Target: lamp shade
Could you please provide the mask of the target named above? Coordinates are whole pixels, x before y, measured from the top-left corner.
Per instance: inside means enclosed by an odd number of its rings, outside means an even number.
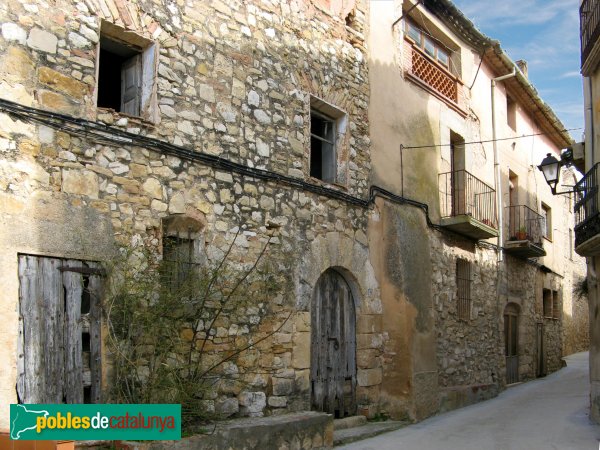
[[[552,155],[549,152],[546,157],[542,161],[538,168],[538,169],[542,171],[546,181],[553,191],[554,191],[558,183],[560,171],[560,161],[558,160]]]

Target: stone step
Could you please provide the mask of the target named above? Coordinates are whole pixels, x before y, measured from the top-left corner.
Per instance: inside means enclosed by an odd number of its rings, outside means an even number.
[[[352,416],[334,420],[334,430],[339,430],[351,428],[361,426],[367,424],[367,417],[360,415]]]
[[[394,421],[387,421],[383,422],[371,422],[357,427],[342,429],[334,429],[334,447],[376,436],[383,433],[390,432],[408,425],[410,422]]]

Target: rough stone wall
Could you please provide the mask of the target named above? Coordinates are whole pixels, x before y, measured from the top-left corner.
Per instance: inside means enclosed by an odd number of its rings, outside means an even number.
[[[570,300],[563,297],[563,355],[567,355],[575,353],[589,350],[589,307],[587,295],[580,297],[572,293]],[[578,282],[584,278],[577,276]]]
[[[82,1],[61,0],[52,4],[9,1],[0,6],[0,97],[22,104],[104,123],[135,134],[289,176],[321,186],[323,182],[309,178],[310,141],[309,128],[310,94],[320,98],[346,112],[348,124],[337,155],[337,180],[332,189],[365,198],[370,166],[367,109],[369,90],[362,35],[367,4],[363,1],[334,11],[326,4],[305,1],[275,2],[177,2],[166,6],[160,2]],[[0,114],[2,215],[20,227],[2,239],[2,261],[14,261],[18,252],[101,260],[109,259],[117,245],[137,240],[159,250],[162,220],[169,215],[187,215],[204,223],[204,251],[209,261],[221,258],[241,226],[232,254],[242,262],[251,261],[275,228],[275,245],[291,253],[294,289],[286,299],[276,299],[280,317],[293,308],[292,320],[268,341],[227,367],[233,379],[208,406],[223,414],[260,414],[309,408],[310,299],[319,275],[329,267],[339,268],[357,294],[359,407],[367,414],[375,414],[382,366],[378,355],[381,336],[379,291],[369,263],[366,235],[367,210],[344,201],[210,167],[193,160],[165,154],[139,146],[104,143]],[[153,112],[141,119],[96,108],[98,43],[103,19],[155,43],[159,48]],[[5,265],[2,305],[8,319],[0,331],[2,354],[9,367],[15,367],[18,312],[18,280],[15,262]],[[244,318],[223,318],[215,332],[216,339],[242,332],[253,311]],[[2,374],[2,401],[15,402],[16,368]],[[48,237],[39,226],[40,215],[60,231]],[[7,426],[8,417],[1,415],[0,425]],[[346,27],[345,15],[351,12],[353,18]]]
[[[432,284],[436,317],[438,376],[442,409],[450,409],[473,402],[463,396],[481,389],[485,398],[496,394],[500,377],[497,361],[498,323],[496,290],[497,286],[496,257],[495,251],[479,247],[468,241],[460,239],[434,235],[431,255],[433,263],[433,271]],[[457,303],[458,288],[457,283],[457,258],[469,261],[471,271],[471,303],[470,320],[465,320],[459,317]]]

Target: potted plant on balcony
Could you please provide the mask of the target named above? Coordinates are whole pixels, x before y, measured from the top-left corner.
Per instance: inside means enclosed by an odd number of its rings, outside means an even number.
[[[527,231],[525,227],[523,226],[519,228],[516,234],[516,239],[519,240],[526,240],[527,238]]]

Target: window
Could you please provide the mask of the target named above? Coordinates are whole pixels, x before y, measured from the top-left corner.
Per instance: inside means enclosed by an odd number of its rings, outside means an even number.
[[[545,318],[551,318],[553,317],[552,313],[553,305],[553,298],[552,291],[548,289],[543,289],[543,314]]]
[[[459,319],[467,321],[470,320],[471,310],[471,282],[472,284],[470,262],[463,259],[457,259],[456,268],[457,298],[457,315]]]
[[[202,241],[200,232],[205,227],[201,222],[186,216],[181,216],[175,215],[163,220],[163,238],[162,242],[163,260],[163,279],[168,285],[171,290],[185,295],[184,289],[189,286],[192,281],[190,277],[194,270],[200,267],[203,261]]]
[[[127,115],[143,117],[152,120],[156,108],[152,107],[154,102],[155,60],[156,46],[150,41],[140,36],[134,34],[112,24],[103,23],[101,29],[98,77],[97,107],[108,108]]]
[[[315,97],[311,97],[310,122],[310,134],[311,138],[310,157],[310,176],[324,181],[330,183],[335,183],[337,176],[337,151],[346,128],[346,115],[340,110],[322,100]]]
[[[560,319],[559,296],[558,291],[547,289],[543,289],[543,314],[545,318],[550,319]]]
[[[451,51],[437,40],[426,33],[411,21],[407,20],[404,23],[404,28],[406,36],[415,43],[416,46],[420,48],[429,56],[447,69],[449,70],[450,57]]]
[[[507,123],[513,131],[517,131],[516,118],[516,103],[511,97],[507,95],[506,99],[507,103]]]
[[[541,209],[542,209],[541,213],[542,217],[542,227],[543,235],[546,239],[551,240],[552,238],[552,227],[551,208],[542,202]]]

